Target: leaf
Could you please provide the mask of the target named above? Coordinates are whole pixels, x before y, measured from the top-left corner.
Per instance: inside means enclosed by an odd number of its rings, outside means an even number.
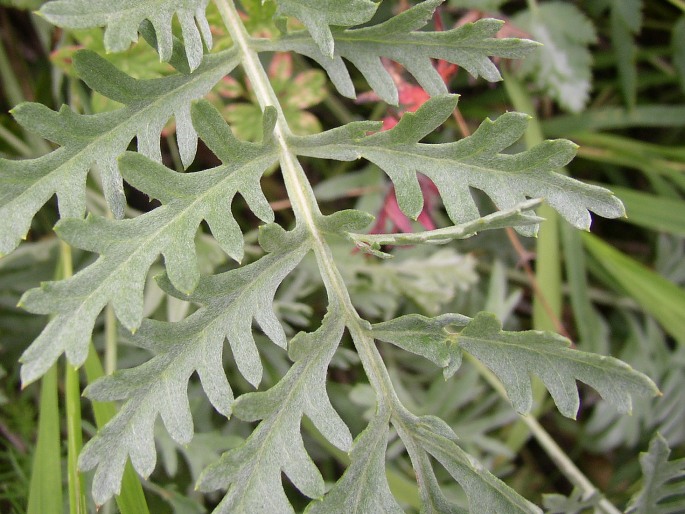
[[[535,216],[528,215],[523,213],[542,204],[541,200],[533,199],[525,202],[512,209],[498,211],[494,213],[463,224],[438,229],[419,232],[401,232],[394,234],[359,234],[350,232],[346,235],[354,241],[357,247],[364,251],[382,258],[388,258],[393,256],[377,249],[382,245],[444,244],[456,239],[466,239],[482,231],[508,227],[531,225],[535,226],[545,219]]]
[[[640,454],[640,462],[643,474],[643,487],[632,497],[625,513],[646,514],[675,514],[682,511],[683,500],[685,500],[685,458],[669,461],[668,458],[671,452],[666,441],[657,433],[650,443],[648,452]]]
[[[430,464],[425,454],[431,454],[463,488],[469,501],[470,511],[486,514],[511,513],[541,513],[540,509],[522,497],[493,475],[472,457],[461,449],[456,443],[456,436],[450,427],[442,420],[433,416],[417,417],[405,411],[393,418],[393,423],[410,453],[413,466],[422,472],[429,471],[424,467]],[[445,504],[446,500],[438,497],[436,504]],[[450,506],[452,512],[459,511]]]
[[[348,27],[361,24],[369,20],[375,12],[378,5],[370,0],[274,0],[277,5],[277,15],[292,16],[299,19],[306,27],[322,54],[331,59],[334,54],[334,42],[330,26],[341,26]]]
[[[37,438],[33,455],[32,463],[33,471],[28,485],[26,514],[58,514],[63,511],[62,502],[62,475],[60,437],[60,417],[58,401],[58,370],[56,366],[47,372],[41,383],[41,388]]]
[[[631,412],[631,395],[647,396],[660,394],[651,380],[618,359],[583,352],[569,348],[571,342],[555,333],[535,331],[513,332],[502,331],[501,323],[491,314],[481,312],[457,335],[453,336],[458,346],[482,362],[501,380],[514,407],[519,413],[529,413],[532,406],[531,376],[536,375],[543,381],[561,413],[567,417],[575,418],[580,405],[576,380],[580,380],[594,388],[607,401],[624,413]]]
[[[346,59],[359,69],[373,90],[385,101],[396,105],[398,101],[397,89],[392,78],[381,62],[381,57],[392,59],[406,68],[426,91],[433,96],[448,93],[445,83],[433,66],[431,59],[439,59],[460,65],[475,77],[481,76],[490,81],[502,80],[499,73],[489,57],[521,58],[537,45],[531,41],[515,39],[498,39],[494,37],[504,22],[488,18],[446,31],[433,32],[417,31],[430,20],[436,8],[444,0],[427,0],[383,23],[358,29],[334,30],[335,51],[329,55],[318,47],[304,34],[300,32],[286,35],[276,41],[254,41],[258,50],[278,51],[289,50],[295,51],[317,61],[325,70],[340,93],[351,98],[355,98],[355,91],[349,74],[342,59]]]
[[[353,514],[362,514],[374,512],[402,514],[402,510],[390,491],[386,477],[385,468],[385,458],[389,432],[388,424],[390,416],[389,409],[380,407],[364,431],[357,437],[352,448],[350,464],[343,475],[321,501],[313,501],[306,510],[306,514],[325,514],[333,512],[341,512]]]
[[[256,320],[264,332],[278,345],[285,346],[285,336],[271,306],[276,289],[285,276],[291,271],[309,250],[299,234],[291,234],[282,244],[281,251],[269,254],[252,264],[219,275],[203,278],[193,294],[185,297],[175,290],[175,295],[202,305],[200,309],[181,322],[173,323],[146,320],[134,339],[135,344],[157,353],[152,359],[137,367],[119,371],[90,385],[84,394],[93,400],[100,401],[127,400],[118,414],[85,445],[79,461],[82,470],[96,469],[92,491],[96,503],[101,504],[119,491],[125,463],[129,455],[135,469],[147,478],[155,468],[154,422],[159,413],[172,438],[180,444],[187,444],[193,436],[193,426],[187,394],[187,383],[192,373],[197,373],[212,404],[224,416],[230,416],[233,408],[233,394],[222,367],[224,340],[228,339],[238,368],[248,381],[256,386],[260,382],[262,366],[251,332],[252,318]],[[161,284],[166,291],[174,292],[171,284],[165,278]]]
[[[662,324],[665,330],[673,336],[681,345],[685,344],[685,320],[682,315],[685,310],[685,289],[672,282],[645,266],[641,263],[617,250],[597,237],[590,234],[583,234],[584,246],[600,265],[602,270],[612,279],[618,283],[642,308],[646,312],[650,314]]]
[[[624,204],[626,208],[627,216],[623,221],[660,232],[669,232],[675,235],[685,236],[685,203],[681,200],[643,192],[634,189],[612,185],[612,190]]]
[[[330,404],[325,388],[327,367],[340,341],[344,327],[344,317],[333,307],[315,333],[300,333],[291,341],[289,354],[295,363],[277,385],[265,392],[246,393],[234,403],[234,414],[245,421],[262,420],[243,445],[224,454],[219,461],[207,468],[200,478],[198,486],[203,492],[228,487],[228,492],[215,511],[219,513],[248,512],[294,512],[284,492],[281,482],[281,472],[285,473],[294,485],[305,495],[311,498],[320,498],[325,491],[322,476],[306,452],[300,433],[301,418],[305,414],[328,441],[344,452],[350,449],[352,440],[349,430]]]
[[[445,378],[451,377],[461,364],[462,355],[460,349],[450,341],[450,333],[447,328],[464,327],[470,320],[467,316],[456,314],[446,314],[432,318],[416,314],[409,314],[386,322],[373,324],[372,336],[376,339],[390,343],[410,352],[426,358],[438,366],[444,368]]]
[[[681,89],[685,94],[685,15],[682,15],[673,27],[671,38],[671,46],[673,53],[673,63],[678,75]]]
[[[264,142],[260,144],[238,142],[215,108],[204,102],[193,106],[193,120],[204,141],[221,158],[230,163],[196,173],[183,174],[177,173],[138,154],[128,153],[120,161],[123,174],[130,184],[163,203],[161,207],[132,219],[116,221],[90,215],[86,220],[72,219],[61,220],[55,229],[62,239],[72,246],[101,254],[97,261],[67,280],[45,283],[40,288],[29,291],[22,297],[21,304],[30,312],[54,315],[40,335],[22,356],[22,380],[25,385],[36,379],[65,351],[71,363],[78,366],[85,361],[91,332],[97,317],[106,304],[111,302],[117,316],[126,328],[134,332],[141,323],[143,312],[143,291],[149,268],[160,254],[164,255],[171,282],[181,291],[187,294],[193,291],[200,277],[194,242],[196,232],[202,220],[206,220],[222,248],[234,259],[239,260],[243,257],[243,237],[238,225],[231,215],[231,204],[236,193],[240,193],[258,216],[266,222],[273,221],[273,213],[261,192],[259,181],[262,173],[278,160],[277,150],[271,136],[275,113],[268,109],[264,124]]]
[[[161,162],[159,135],[168,118],[175,117],[181,155],[186,167],[194,160],[197,137],[190,118],[190,102],[205,95],[221,78],[238,64],[238,52],[229,51],[207,57],[206,61],[193,75],[185,76],[180,75],[150,80],[136,80],[119,71],[102,58],[89,51],[76,52],[74,63],[81,78],[93,89],[126,106],[116,111],[94,115],[78,115],[65,106],[57,113],[36,103],[24,103],[13,110],[19,124],[62,146],[50,154],[34,159],[19,161],[0,160],[0,178],[3,184],[0,197],[0,255],[12,251],[29,230],[33,215],[56,193],[62,218],[83,216],[85,208],[85,182],[88,171],[94,164],[100,170],[106,199],[115,217],[122,217],[125,203],[122,180],[117,167],[116,158],[125,151],[133,138],[137,138],[139,152]]]
[[[643,0],[612,0],[612,8],[630,31],[637,34],[640,30],[643,22],[642,8],[643,10]]]
[[[589,496],[580,489],[574,488],[571,494],[567,497],[560,494],[547,494],[543,495],[543,502],[546,514],[580,514],[587,511],[587,509],[592,508],[594,512],[602,512],[599,502],[602,498],[600,494],[590,494]]]
[[[143,20],[149,20],[154,28],[161,60],[169,62],[173,50],[172,17],[176,15],[181,27],[190,70],[198,69],[203,57],[202,39],[210,50],[212,46],[212,35],[205,13],[209,0],[121,0],[114,2],[107,0],[58,0],[46,3],[39,12],[49,21],[57,26],[74,29],[106,26],[104,37],[105,45],[108,52],[118,52],[126,50],[132,42],[137,42],[139,26]]]
[[[575,6],[566,2],[555,1],[541,4],[534,10],[528,10],[512,18],[512,23],[530,33],[536,41],[544,45],[520,64],[519,75],[533,76],[539,87],[552,97],[565,109],[574,113],[582,110],[587,102],[591,85],[591,56],[587,45],[594,43],[597,38],[593,23]]]
[[[564,166],[573,158],[577,147],[568,140],[551,140],[518,154],[500,153],[518,141],[526,130],[528,116],[518,113],[505,113],[493,122],[488,119],[471,136],[456,142],[437,144],[427,144],[418,142],[438,127],[451,115],[457,103],[457,96],[447,95],[430,99],[416,113],[406,113],[393,129],[368,136],[364,134],[372,127],[366,122],[354,123],[313,136],[291,138],[290,142],[296,154],[342,160],[351,160],[362,157],[376,164],[386,172],[394,183],[400,208],[408,216],[416,220],[423,207],[423,196],[415,173],[420,172],[429,177],[438,188],[451,220],[457,225],[481,217],[469,189],[473,187],[486,193],[499,209],[510,209],[529,198],[542,198],[577,228],[589,229],[591,219],[588,210],[609,218],[624,216],[623,205],[609,190],[585,184],[553,171]],[[533,235],[534,227],[517,227],[522,234]]]
[[[617,63],[621,88],[628,108],[634,107],[636,102],[637,88],[637,78],[636,57],[637,47],[634,41],[634,35],[639,33],[642,23],[642,0],[613,0],[611,15],[611,29],[613,45],[617,59]]]

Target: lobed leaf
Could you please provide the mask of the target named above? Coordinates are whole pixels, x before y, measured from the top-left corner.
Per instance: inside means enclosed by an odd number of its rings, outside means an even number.
[[[446,314],[433,318],[412,314],[374,325],[371,333],[374,338],[387,342],[428,359],[444,369],[445,378],[449,378],[460,366],[462,359],[461,351],[466,351],[487,365],[502,381],[516,410],[522,413],[528,413],[532,405],[531,374],[540,377],[550,392],[557,406],[565,416],[575,417],[579,404],[576,378],[596,389],[600,395],[623,412],[630,412],[632,395],[646,396],[658,394],[658,390],[651,380],[621,361],[616,359],[570,349],[568,340],[554,333],[537,331],[515,332],[502,331],[501,324],[493,314],[482,312],[472,319],[456,314]]]
[[[198,226],[205,219],[218,242],[231,257],[239,261],[243,254],[243,236],[231,213],[232,199],[240,193],[257,215],[265,222],[273,221],[273,213],[261,191],[259,181],[263,172],[278,161],[278,153],[272,137],[274,114],[270,109],[265,117],[264,142],[259,144],[241,142],[236,139],[217,111],[207,101],[193,106],[193,121],[204,141],[229,164],[195,173],[183,174],[177,173],[138,154],[128,153],[120,161],[121,171],[130,184],[164,203],[161,207],[132,219],[117,221],[90,215],[85,221],[73,218],[60,221],[55,229],[61,238],[72,246],[101,254],[97,261],[67,280],[46,283],[24,295],[20,303],[31,312],[54,315],[40,335],[22,356],[22,380],[25,385],[38,378],[65,350],[71,363],[78,366],[85,361],[92,330],[97,317],[106,304],[111,302],[117,316],[126,328],[134,332],[141,323],[143,312],[143,291],[149,268],[160,254],[164,256],[168,275],[176,288],[188,295],[193,291],[200,278],[194,241]]]
[[[374,324],[372,328],[372,335],[375,339],[393,344],[405,350],[425,358],[444,369],[445,378],[449,378],[460,367],[462,358],[461,351],[450,339],[448,329],[467,325],[471,318],[458,314],[446,314],[431,318],[416,314],[411,314],[380,323]]]
[[[95,401],[127,400],[120,412],[84,447],[79,461],[81,470],[97,468],[93,481],[93,496],[97,504],[101,504],[119,491],[125,463],[129,455],[135,469],[145,477],[150,475],[156,464],[154,422],[159,414],[172,438],[180,444],[187,444],[193,436],[193,425],[187,395],[187,383],[192,373],[197,373],[210,400],[218,411],[228,417],[234,408],[233,395],[222,366],[224,341],[228,339],[238,368],[248,381],[256,386],[261,380],[262,366],[251,331],[252,318],[256,320],[264,332],[279,346],[285,347],[285,334],[272,309],[272,301],[277,288],[286,275],[301,261],[309,247],[299,234],[291,234],[288,242],[282,242],[280,251],[268,254],[254,263],[219,275],[203,278],[192,295],[182,295],[164,278],[162,288],[185,299],[203,305],[200,309],[181,322],[173,323],[146,320],[133,340],[136,344],[155,352],[155,356],[140,366],[120,371],[99,380],[88,387],[84,394]]]
[[[528,116],[518,113],[506,113],[494,121],[487,119],[471,136],[456,142],[437,144],[426,144],[418,142],[436,129],[452,114],[459,98],[453,94],[432,98],[414,113],[407,113],[393,129],[367,136],[362,135],[368,124],[363,122],[311,136],[289,138],[296,154],[347,161],[362,157],[376,164],[386,172],[394,183],[399,206],[406,215],[416,219],[423,208],[423,197],[416,173],[421,172],[430,178],[437,186],[451,220],[458,224],[477,219],[480,215],[468,187],[476,188],[486,193],[499,209],[512,209],[528,198],[542,198],[575,227],[588,229],[591,221],[589,210],[610,218],[624,215],[623,205],[609,190],[592,185],[588,185],[553,171],[566,165],[575,155],[576,145],[566,140],[546,141],[531,149],[515,154],[501,153],[520,139],[526,129]],[[534,235],[534,228],[518,226],[518,230],[525,235]]]
[[[385,471],[385,457],[389,434],[390,409],[380,407],[370,423],[355,440],[351,453],[351,463],[343,475],[321,501],[313,501],[306,510],[306,514],[325,514],[333,512],[360,514],[375,512],[402,514],[403,510],[390,492]]]
[[[684,458],[669,461],[668,458],[671,452],[665,439],[658,432],[650,443],[648,452],[640,453],[640,462],[643,474],[643,486],[632,498],[626,509],[626,513],[633,514],[675,514],[682,511],[683,502],[685,498],[685,462]]]
[[[334,56],[334,40],[330,26],[339,26],[348,27],[361,24],[369,20],[375,12],[378,5],[370,0],[274,0],[277,5],[276,15],[293,16],[301,21],[305,26],[322,54],[330,58]]]
[[[330,404],[325,388],[328,365],[341,339],[344,327],[344,317],[333,307],[317,331],[309,334],[300,333],[291,341],[289,354],[295,362],[283,379],[266,392],[246,393],[234,403],[234,414],[245,421],[262,420],[244,444],[225,453],[218,462],[208,467],[201,476],[198,485],[201,490],[208,491],[220,488],[228,488],[228,492],[215,511],[219,513],[248,512],[294,512],[281,485],[281,472],[285,473],[294,485],[305,495],[311,498],[320,498],[325,492],[323,479],[305,449],[300,432],[301,417],[305,414],[329,442],[346,452],[353,442],[348,428]]]
[[[79,75],[91,88],[124,105],[123,109],[94,115],[78,115],[65,106],[59,112],[55,112],[40,104],[24,103],[13,109],[14,116],[24,127],[62,146],[50,154],[34,159],[19,161],[0,160],[0,178],[3,184],[0,197],[0,255],[12,251],[29,230],[33,215],[56,193],[61,217],[83,217],[86,202],[85,183],[88,170],[95,164],[101,173],[105,197],[116,218],[123,217],[125,201],[122,181],[116,160],[127,148],[133,138],[137,138],[139,152],[161,162],[160,131],[170,118],[175,116],[178,141],[183,162],[188,166],[194,159],[198,137],[191,122],[190,102],[205,95],[221,78],[238,64],[238,53],[231,50],[207,57],[203,65],[192,75],[179,75],[149,80],[136,80],[120,71],[93,52],[83,50],[75,54],[74,63]]]
[[[501,324],[493,314],[481,312],[454,338],[458,346],[482,362],[495,373],[502,382],[515,409],[522,413],[528,413],[532,406],[531,374],[538,376],[546,386],[563,416],[574,418],[580,405],[576,380],[580,380],[596,389],[602,397],[623,413],[631,412],[631,395],[647,396],[660,394],[652,381],[623,362],[617,359],[579,351],[569,348],[571,342],[555,333],[537,331],[503,332]]]
[[[489,57],[521,58],[537,45],[533,41],[514,39],[499,39],[494,37],[504,22],[498,20],[487,19],[442,32],[419,31],[431,18],[435,10],[444,0],[427,0],[382,23],[362,28],[333,31],[334,49],[332,41],[324,47],[303,32],[292,33],[273,41],[255,40],[254,45],[257,50],[278,51],[291,50],[307,56],[319,63],[325,70],[340,93],[351,98],[355,98],[355,91],[343,58],[352,63],[364,76],[372,89],[385,101],[394,104],[398,104],[398,94],[394,81],[382,63],[381,58],[389,58],[404,66],[431,96],[441,95],[448,92],[444,82],[433,66],[431,59],[439,59],[460,65],[475,77],[481,76],[490,81],[501,80],[501,76]],[[349,2],[334,2],[341,5],[345,4]]]
[[[57,26],[74,29],[80,29],[106,26],[104,37],[105,47],[109,53],[127,50],[130,44],[138,41],[138,33],[141,22],[148,19],[154,28],[161,61],[167,61],[171,59],[173,48],[172,19],[176,16],[181,27],[187,58],[191,71],[196,69],[202,62],[203,54],[202,39],[210,50],[212,46],[212,34],[205,12],[210,0],[119,0],[115,2],[108,0],[57,0],[46,3],[39,12],[49,21]]]
[[[420,472],[433,474],[427,455],[436,459],[463,488],[469,501],[470,511],[486,514],[511,513],[541,513],[540,509],[522,497],[493,475],[472,457],[461,449],[456,442],[456,436],[450,427],[442,420],[433,416],[417,417],[405,411],[393,418],[393,423],[409,452],[415,469]],[[456,508],[448,503],[435,489],[438,485],[433,483],[431,491],[422,491],[422,495],[430,498],[430,505],[441,506],[439,512],[460,512]],[[427,484],[420,480],[420,484],[425,488]]]
[[[523,214],[543,203],[538,199],[532,199],[518,205],[512,209],[497,211],[489,215],[461,224],[438,229],[415,232],[402,232],[394,234],[362,234],[351,232],[347,232],[346,236],[353,241],[361,250],[382,258],[392,258],[391,254],[380,251],[381,245],[445,244],[456,239],[465,239],[473,236],[481,231],[513,227],[531,226],[536,227],[544,219],[533,215]]]
[[[596,41],[597,37],[593,23],[574,5],[566,2],[555,1],[544,3],[534,10],[530,9],[512,18],[512,23],[530,33],[535,40],[544,45],[520,64],[519,73],[533,76],[538,86],[558,102],[562,108],[575,113],[581,111],[587,103],[591,86],[591,69],[592,59],[588,46]]]

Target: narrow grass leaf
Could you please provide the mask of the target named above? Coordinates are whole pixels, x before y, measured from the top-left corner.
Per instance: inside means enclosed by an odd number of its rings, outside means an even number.
[[[583,234],[584,246],[588,251],[598,262],[604,271],[647,312],[659,321],[667,331],[681,344],[685,344],[685,318],[683,314],[685,310],[685,290],[628,256],[617,250],[592,234]]]
[[[27,514],[63,514],[61,450],[60,440],[61,436],[58,403],[58,376],[56,364],[47,371],[41,382],[41,391],[38,427],[38,436],[33,459],[27,510]]]

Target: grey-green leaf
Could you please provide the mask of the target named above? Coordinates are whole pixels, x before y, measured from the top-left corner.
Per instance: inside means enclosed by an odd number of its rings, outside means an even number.
[[[126,50],[130,44],[137,41],[139,26],[146,19],[150,21],[155,30],[160,58],[164,61],[169,61],[172,55],[173,47],[172,20],[175,14],[180,24],[189,65],[192,71],[200,65],[203,55],[202,39],[210,50],[212,46],[212,35],[205,13],[209,0],[119,0],[115,2],[108,0],[58,0],[46,3],[39,12],[52,23],[65,28],[79,29],[95,27],[105,27],[104,41],[107,51],[117,52]]]
[[[279,159],[267,125],[263,144],[239,142],[215,109],[205,101],[193,106],[193,121],[206,143],[230,163],[196,173],[186,174],[177,173],[139,154],[129,153],[120,159],[121,172],[131,185],[164,203],[161,207],[132,219],[118,221],[91,216],[84,220],[72,218],[60,221],[55,231],[69,244],[102,255],[96,262],[67,280],[43,284],[41,288],[28,291],[22,299],[22,305],[30,311],[54,316],[40,335],[23,355],[22,381],[29,383],[41,376],[64,350],[71,363],[77,366],[83,363],[86,357],[91,331],[97,317],[106,304],[111,302],[117,316],[126,328],[134,332],[141,323],[143,311],[143,289],[149,268],[160,254],[164,256],[168,275],[176,288],[187,295],[193,291],[199,279],[194,240],[199,224],[205,219],[219,243],[230,256],[237,260],[243,257],[243,239],[241,230],[231,214],[231,203],[236,194],[240,193],[258,216],[265,222],[273,221],[273,213],[261,191],[259,181],[262,173]]]
[[[156,459],[153,430],[156,418],[159,414],[171,436],[180,444],[187,444],[194,435],[187,394],[187,383],[192,373],[197,373],[211,402],[220,413],[229,417],[233,407],[233,395],[222,366],[224,341],[228,338],[238,369],[255,386],[260,382],[262,366],[251,332],[252,318],[256,319],[267,334],[279,345],[286,345],[283,330],[275,333],[265,328],[273,319],[278,324],[271,306],[276,289],[285,276],[298,264],[309,249],[300,236],[291,234],[291,241],[278,252],[269,254],[252,264],[215,276],[203,278],[193,295],[182,297],[204,306],[181,322],[173,323],[145,320],[133,342],[157,354],[151,359],[138,367],[119,371],[94,383],[86,389],[85,395],[96,401],[127,400],[122,409],[84,448],[80,458],[80,467],[85,470],[97,468],[93,482],[93,498],[100,505],[119,491],[124,466],[129,456],[137,472],[146,477],[154,470]],[[163,288],[178,295],[169,282],[162,281]]]
[[[245,421],[263,420],[243,445],[224,454],[219,461],[207,468],[200,478],[198,486],[205,491],[228,487],[228,492],[215,512],[220,513],[247,512],[294,512],[281,485],[281,472],[285,473],[291,481],[302,493],[311,498],[320,498],[324,492],[323,479],[305,449],[300,432],[301,417],[305,414],[331,443],[346,452],[351,447],[352,439],[348,428],[330,404],[325,388],[327,367],[341,339],[344,327],[344,319],[338,312],[332,311],[325,317],[321,327],[316,332],[308,334],[300,333],[290,342],[290,356],[296,361],[280,382],[266,392],[246,393],[234,403],[234,414]]]
[[[540,514],[541,510],[521,496],[492,474],[456,444],[456,436],[445,422],[433,416],[416,417],[405,411],[396,416],[393,422],[406,445],[412,448],[412,461],[424,451],[437,460],[463,488],[469,501],[470,511],[486,514],[517,513]]]
[[[593,24],[576,6],[569,2],[554,1],[542,3],[536,10],[528,10],[512,18],[512,23],[530,33],[535,40],[544,45],[522,62],[518,70],[519,74],[532,76],[537,83],[565,109],[575,113],[581,111],[587,103],[591,86],[591,67],[592,59],[588,46],[596,41],[597,37]]]
[[[354,514],[379,513],[401,514],[403,511],[391,493],[387,482],[385,470],[386,451],[389,431],[388,423],[390,414],[387,408],[380,407],[373,419],[355,441],[351,454],[351,463],[341,478],[326,495],[322,500],[312,502],[306,510],[306,514],[325,514],[335,512]]]
[[[596,389],[602,397],[622,412],[631,412],[631,395],[647,396],[659,394],[658,389],[649,378],[617,359],[579,351],[569,348],[571,342],[555,333],[536,331],[514,332],[503,332],[501,324],[493,314],[483,312],[478,314],[457,336],[457,344],[465,351],[477,358],[495,373],[502,382],[515,409],[522,413],[528,413],[532,406],[531,376],[536,375],[544,382],[561,413],[574,419],[580,405],[576,380],[580,380]]]
[[[658,432],[650,443],[648,452],[640,454],[640,462],[643,474],[643,484],[640,490],[634,495],[626,509],[626,513],[633,514],[676,514],[682,511],[683,503],[685,499],[685,458],[668,461],[671,451],[665,439]]]
[[[450,340],[452,334],[447,330],[452,326],[452,333],[458,327],[464,327],[471,319],[458,314],[445,314],[434,318],[430,318],[416,314],[410,314],[385,322],[373,324],[372,335],[375,339],[391,343],[405,350],[426,358],[440,367],[445,368],[445,378],[449,378],[459,367],[461,363],[461,349]]]
[[[377,4],[370,0],[274,0],[278,6],[276,15],[283,15],[292,16],[300,20],[306,27],[320,51],[325,56],[332,59],[334,52],[334,41],[330,26],[339,26],[348,27],[361,24],[369,20],[377,10]]]
[[[489,57],[521,58],[537,45],[531,41],[515,39],[499,39],[494,37],[503,23],[499,20],[487,19],[442,32],[419,31],[431,18],[435,10],[444,0],[427,0],[380,24],[357,29],[335,30],[332,35],[335,42],[334,52],[329,53],[333,48],[332,43],[323,49],[303,33],[293,33],[274,41],[255,41],[256,47],[263,50],[292,50],[316,60],[327,72],[332,81],[341,94],[353,98],[355,93],[350,76],[342,59],[346,59],[359,69],[373,90],[386,102],[397,104],[398,96],[396,87],[390,75],[381,62],[382,57],[391,59],[403,65],[429,94],[438,95],[448,93],[446,85],[433,66],[431,59],[440,59],[460,65],[475,77],[482,76],[489,81],[496,81],[502,78]],[[345,4],[332,0],[328,3]]]
[[[520,139],[527,127],[528,116],[518,113],[505,113],[494,121],[486,119],[474,134],[455,143],[427,144],[418,142],[438,127],[452,114],[459,98],[453,94],[432,98],[414,113],[406,113],[393,129],[367,136],[360,136],[353,125],[346,130],[334,130],[311,136],[291,138],[291,145],[297,153],[308,156],[346,160],[362,157],[381,167],[394,183],[399,206],[408,217],[416,218],[423,208],[423,197],[416,174],[420,172],[430,178],[438,188],[450,218],[457,224],[476,219],[481,216],[468,188],[473,187],[487,193],[499,209],[510,209],[529,198],[542,198],[572,224],[579,228],[588,229],[591,221],[589,210],[609,218],[625,215],[622,204],[609,190],[585,184],[554,171],[568,163],[575,154],[577,146],[568,140],[550,140],[526,151],[514,154],[501,153]],[[534,235],[534,227],[517,227],[522,234]]]
[[[192,75],[179,75],[150,80],[136,80],[113,67],[109,62],[92,52],[84,50],[75,54],[74,63],[79,76],[93,89],[125,105],[122,109],[95,115],[78,115],[65,106],[57,113],[40,104],[26,103],[15,108],[13,112],[18,122],[45,138],[61,145],[59,149],[39,158],[21,161],[7,161],[0,158],[0,176],[3,186],[0,190],[0,255],[11,252],[29,230],[33,216],[53,195],[57,195],[61,217],[83,217],[86,200],[85,183],[87,174],[92,165],[97,165],[101,175],[106,199],[116,218],[123,217],[125,201],[122,181],[116,160],[127,148],[133,138],[137,138],[139,152],[161,162],[160,133],[165,124],[171,117],[175,117],[181,134],[186,136],[178,144],[187,150],[183,154],[185,165],[193,161],[197,137],[190,121],[190,104],[192,100],[202,97],[226,74],[238,64],[238,53],[231,50],[207,57],[203,65]]]

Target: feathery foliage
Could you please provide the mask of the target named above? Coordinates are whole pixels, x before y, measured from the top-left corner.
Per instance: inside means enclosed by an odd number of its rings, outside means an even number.
[[[69,279],[44,283],[24,295],[20,304],[30,312],[51,316],[47,326],[22,356],[24,385],[41,378],[63,352],[73,366],[84,364],[98,316],[109,304],[134,345],[153,354],[147,361],[95,381],[84,393],[94,401],[123,401],[119,413],[86,444],[79,459],[81,470],[95,469],[91,494],[98,506],[119,492],[127,460],[142,477],[151,475],[157,462],[154,428],[158,416],[174,442],[187,445],[195,435],[187,391],[194,373],[218,414],[257,424],[246,439],[204,470],[197,484],[202,491],[226,490],[215,512],[294,512],[281,474],[310,502],[306,512],[402,512],[402,507],[391,491],[385,461],[389,438],[399,438],[413,465],[424,512],[464,512],[438,485],[436,463],[463,489],[469,509],[482,513],[541,512],[462,449],[452,428],[439,417],[413,414],[401,400],[374,340],[385,341],[430,360],[449,378],[459,370],[464,351],[483,363],[501,380],[516,411],[527,414],[534,400],[529,377],[540,376],[563,415],[574,417],[580,405],[576,379],[588,384],[623,412],[630,411],[632,397],[658,394],[650,379],[616,359],[569,349],[569,341],[553,333],[504,331],[495,315],[402,316],[373,326],[356,307],[330,247],[342,238],[383,257],[382,244],[443,242],[510,225],[524,235],[534,235],[541,220],[531,211],[543,200],[575,227],[588,230],[591,212],[613,218],[625,215],[621,202],[606,189],[581,183],[557,172],[575,156],[576,146],[567,140],[546,141],[524,152],[510,150],[527,129],[527,115],[512,112],[484,122],[473,134],[458,141],[434,144],[422,142],[451,116],[457,105],[431,59],[448,61],[492,82],[501,78],[490,57],[522,58],[538,45],[529,40],[495,38],[502,22],[482,20],[445,31],[421,31],[442,1],[426,0],[384,22],[367,25],[379,5],[369,0],[275,0],[277,17],[296,17],[307,29],[293,31],[279,18],[282,35],[266,40],[249,35],[233,0],[215,0],[233,46],[211,54],[212,38],[206,15],[207,0],[97,2],[58,0],[46,3],[41,12],[50,22],[66,27],[105,27],[105,48],[120,51],[138,39],[139,30],[156,45],[161,60],[173,63],[179,73],[155,80],[135,80],[92,52],[82,51],[73,57],[77,75],[93,90],[123,105],[115,111],[84,115],[64,106],[58,113],[37,104],[21,104],[13,112],[22,125],[60,146],[46,156],[23,161],[0,161],[0,252],[9,253],[25,236],[37,211],[56,194],[61,217],[54,230],[63,242],[98,256]],[[391,59],[405,67],[432,98],[384,132],[376,122],[355,122],[311,136],[294,136],[260,59],[261,52],[292,51],[320,63],[341,95],[355,97],[355,89],[345,59],[359,71],[379,98],[397,105],[398,90],[382,59]],[[304,167],[310,157],[348,162],[363,159],[381,168],[393,182],[400,211],[416,220],[425,206],[418,172],[434,182],[452,225],[408,240],[398,236],[374,241],[362,234],[372,216],[359,210],[341,210],[324,216]],[[373,414],[356,438],[333,406],[327,391],[328,371],[348,334],[375,396]],[[312,256],[329,302],[319,329],[288,337],[274,305],[275,292]],[[238,67],[263,111],[261,142],[239,141],[216,109],[202,99]],[[252,321],[266,338],[287,351],[292,363],[273,387],[235,397],[225,368],[230,365],[255,389],[263,383],[264,367]],[[165,272],[157,281],[166,294],[193,305],[193,312],[180,322],[144,319],[143,293],[151,267],[162,256]],[[349,465],[329,491],[302,437],[306,419],[330,446],[349,453]],[[193,164],[199,137],[221,162],[213,168],[184,173],[163,166],[158,136],[173,117],[180,159],[185,169]],[[219,247],[238,264],[217,275],[201,276],[196,253],[196,235],[205,222]],[[293,211],[292,227],[277,221],[262,189],[261,179],[277,167]],[[246,263],[243,229],[230,211],[238,194],[261,222],[258,258]],[[99,172],[112,218],[86,212],[86,179],[91,168]],[[125,219],[124,182],[160,203],[149,212]],[[578,62],[552,71],[553,88],[580,70],[578,89],[585,89],[585,48],[578,49]],[[498,210],[484,217],[472,189],[482,191]],[[584,29],[573,41],[581,47],[595,35]],[[184,48],[172,33],[174,15],[179,23]],[[577,109],[585,100],[583,91],[568,106]],[[137,152],[126,152],[135,138]]]

